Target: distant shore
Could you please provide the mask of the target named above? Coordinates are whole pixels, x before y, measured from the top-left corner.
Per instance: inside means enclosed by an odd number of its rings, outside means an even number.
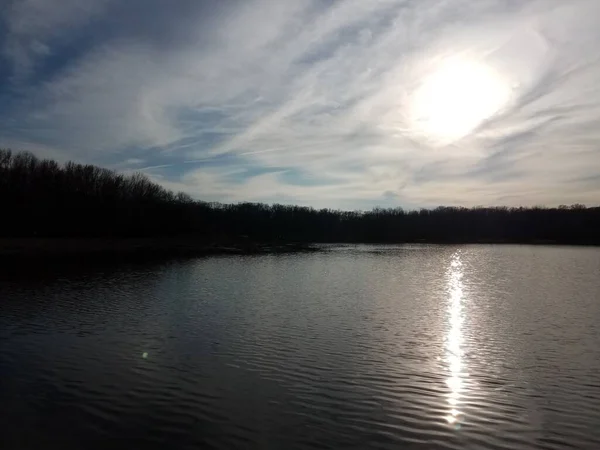
[[[148,238],[0,238],[0,262],[20,261],[102,259],[143,258],[176,256],[189,257],[212,255],[243,255],[305,252],[316,251],[317,247],[308,244],[292,243],[271,243],[237,242],[217,243],[186,237],[150,237]]]
[[[32,238],[0,238],[0,263],[48,261],[69,261],[139,259],[173,257],[196,257],[212,255],[248,255],[311,252],[322,250],[325,248],[316,244],[289,242],[276,242],[262,243],[243,241],[212,242],[194,237],[158,237],[136,238]],[[429,244],[452,245],[480,244],[549,245],[579,245],[598,246],[593,242],[564,242],[552,240],[535,240],[518,242],[497,240],[463,241],[434,241],[416,240],[404,244]],[[340,245],[399,245],[404,243],[366,242],[364,243],[340,243]]]

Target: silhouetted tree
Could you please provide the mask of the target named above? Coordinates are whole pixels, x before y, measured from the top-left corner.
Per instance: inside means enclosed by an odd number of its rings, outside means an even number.
[[[146,236],[191,235],[217,241],[240,239],[259,241],[344,242],[398,243],[405,242],[545,242],[584,244],[600,244],[600,208],[581,205],[562,205],[557,208],[489,207],[466,208],[441,206],[437,208],[406,211],[401,208],[388,209],[376,208],[370,211],[339,211],[277,204],[271,205],[255,203],[221,204],[196,201],[183,192],[174,193],[151,181],[144,174],[123,175],[107,169],[70,162],[62,165],[50,160],[41,160],[26,152],[15,153],[0,149],[0,199],[1,205],[0,236]]]

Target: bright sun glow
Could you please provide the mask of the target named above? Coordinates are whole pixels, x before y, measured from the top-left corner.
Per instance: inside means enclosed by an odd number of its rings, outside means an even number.
[[[457,60],[445,61],[437,70],[426,77],[413,96],[411,111],[413,126],[416,132],[433,141],[444,144],[452,142],[466,136],[485,120],[489,118],[496,113],[505,105],[509,98],[509,85],[497,72],[487,65],[473,61]]]

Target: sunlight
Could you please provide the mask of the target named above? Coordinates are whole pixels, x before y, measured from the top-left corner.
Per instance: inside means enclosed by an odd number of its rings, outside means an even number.
[[[455,427],[459,427],[463,419],[463,415],[460,410],[461,402],[461,398],[463,394],[464,386],[465,369],[463,359],[462,340],[463,312],[462,303],[463,299],[462,270],[462,263],[458,251],[453,257],[448,273],[449,279],[449,292],[450,296],[448,309],[449,313],[449,329],[446,339],[446,348],[449,378],[445,381],[450,390],[448,397],[449,413],[446,417],[447,422]]]
[[[470,60],[457,59],[446,60],[434,71],[427,76],[413,95],[411,107],[412,126],[417,133],[423,135],[428,139],[441,144],[447,144],[466,136],[485,120],[497,113],[508,102],[510,91],[509,84],[495,71],[485,64]]]

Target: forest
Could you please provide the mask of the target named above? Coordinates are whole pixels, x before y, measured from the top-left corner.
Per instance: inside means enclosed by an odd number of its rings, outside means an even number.
[[[141,173],[128,175],[95,166],[72,163],[60,164],[52,160],[36,158],[32,153],[0,150],[0,200],[3,212],[0,221],[0,237],[138,237],[191,236],[209,241],[244,239],[258,242],[343,243],[393,243],[416,242],[447,243],[474,243],[478,242],[600,244],[600,207],[587,207],[583,205],[560,206],[556,208],[536,207],[478,207],[472,208],[441,206],[434,209],[407,210],[375,208],[369,211],[345,211],[276,204],[246,203],[229,204],[211,203],[195,200],[185,193],[174,193],[153,182]]]

